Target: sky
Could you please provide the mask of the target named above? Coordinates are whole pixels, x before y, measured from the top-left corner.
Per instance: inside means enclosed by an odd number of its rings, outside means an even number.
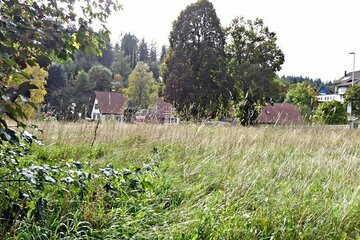
[[[348,52],[355,52],[355,70],[360,70],[360,0],[354,0],[233,0],[211,0],[223,27],[228,26],[233,18],[242,16],[246,19],[262,18],[271,31],[275,32],[278,39],[277,43],[285,55],[285,61],[278,75],[306,76],[314,79],[319,78],[324,82],[336,80],[343,76],[345,71],[351,72],[353,68],[353,56]],[[172,28],[172,24],[178,17],[181,11],[188,5],[197,1],[195,0],[119,0],[124,9],[119,12],[113,13],[108,22],[108,27],[112,33],[112,42],[119,42],[123,34],[130,32],[140,39],[144,38],[149,43],[154,42],[160,47],[169,44],[168,37]]]

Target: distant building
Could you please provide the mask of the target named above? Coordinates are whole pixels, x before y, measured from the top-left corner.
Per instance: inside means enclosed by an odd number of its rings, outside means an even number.
[[[154,107],[149,109],[143,109],[137,112],[136,115],[136,121],[139,122],[152,122],[170,124],[178,124],[180,123],[180,119],[175,116],[176,111],[172,104],[166,102],[161,98],[157,98],[156,102]]]
[[[126,99],[124,95],[120,93],[114,92],[105,92],[95,91],[95,96],[93,100],[91,115],[91,119],[97,121],[97,120],[104,121],[108,120],[113,119],[120,122],[124,121],[123,109],[124,109],[126,103]]]
[[[134,107],[132,101],[127,99],[123,94],[115,92],[105,92],[95,91],[94,97],[91,102],[91,120],[95,121],[99,120],[103,122],[108,120],[113,119],[119,122],[143,122],[172,123],[179,123],[179,119],[174,116],[175,112],[174,108],[171,104],[164,102],[163,98],[158,98],[155,106],[151,109],[138,109]]]
[[[163,123],[171,123],[175,120],[173,120],[175,111],[174,106],[173,108],[172,104],[165,102],[162,98],[158,98],[156,102],[156,109],[158,117],[158,120],[162,122]],[[177,120],[176,121],[177,123]]]
[[[355,71],[354,74],[354,83],[352,80],[352,72],[349,73],[345,72],[344,76],[334,81],[335,88],[335,92],[331,91],[330,92],[325,90],[326,86],[319,89],[319,94],[317,97],[318,102],[322,102],[335,101],[333,100],[338,101],[342,103],[344,102],[344,95],[347,90],[349,86],[357,84],[360,82],[360,71]]]
[[[304,124],[304,121],[299,111],[298,110],[295,105],[291,104],[283,103],[276,103],[272,104],[269,104],[265,107],[263,109],[257,120],[258,124],[271,124],[292,125],[297,125]]]

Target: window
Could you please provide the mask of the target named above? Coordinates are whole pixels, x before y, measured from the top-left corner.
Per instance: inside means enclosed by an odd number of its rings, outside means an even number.
[[[99,107],[98,104],[95,104],[94,107],[96,109],[100,108]]]
[[[98,120],[100,118],[100,114],[93,114],[93,120]]]

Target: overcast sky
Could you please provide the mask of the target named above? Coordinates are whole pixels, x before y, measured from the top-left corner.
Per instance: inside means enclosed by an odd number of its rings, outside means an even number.
[[[332,81],[341,77],[345,70],[352,71],[353,56],[348,52],[356,52],[356,70],[360,63],[360,0],[355,0],[233,0],[211,0],[223,26],[227,26],[234,17],[242,16],[248,19],[262,18],[271,31],[277,32],[278,44],[285,55],[285,61],[278,75],[308,76],[312,78],[320,78],[324,81]],[[181,10],[185,9],[187,5],[197,0],[120,0],[123,10],[115,14],[110,18],[108,26],[112,33],[112,42],[121,40],[121,35],[130,32],[140,38],[144,38],[148,42],[154,41],[159,46],[168,44],[168,37],[172,27],[172,23],[179,15]]]

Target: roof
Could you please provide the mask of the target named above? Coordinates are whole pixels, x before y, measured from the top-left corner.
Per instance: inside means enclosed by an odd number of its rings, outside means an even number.
[[[159,111],[169,111],[169,112],[173,111],[173,106],[169,103],[165,102],[162,98],[158,98],[156,104],[156,109]]]
[[[347,86],[352,84],[352,74],[353,72],[348,72],[350,73],[345,73],[345,75],[339,79],[334,81],[334,84],[337,86]],[[360,70],[358,71],[354,71],[354,81],[355,84],[359,82],[360,80]]]
[[[115,92],[103,92],[95,91],[95,97],[98,101],[99,106],[99,110],[101,114],[119,114],[121,113],[121,109],[124,107],[126,100],[125,96],[123,94]]]
[[[334,91],[324,86],[322,86],[318,91],[320,95],[323,95],[334,94]]]
[[[304,121],[300,113],[296,107],[296,106],[292,104],[280,103],[274,103],[273,105],[269,104],[263,109],[260,115],[257,119],[258,123],[269,124],[304,124]]]

